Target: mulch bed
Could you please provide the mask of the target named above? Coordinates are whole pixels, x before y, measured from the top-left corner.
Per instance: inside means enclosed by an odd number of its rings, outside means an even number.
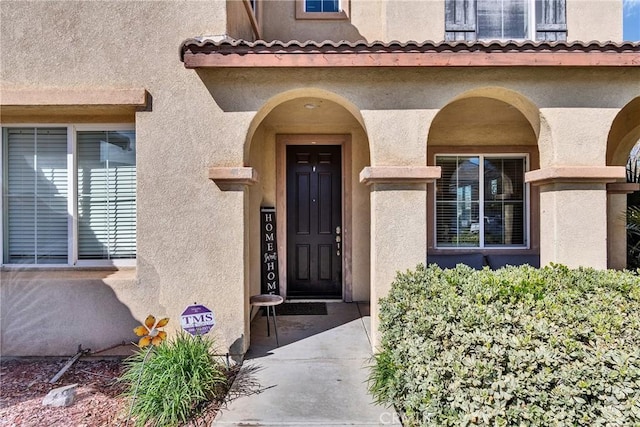
[[[117,381],[122,371],[122,362],[118,360],[79,360],[54,384],[49,384],[49,380],[65,365],[68,359],[11,359],[0,361],[0,426],[22,426],[26,427],[57,426],[89,427],[110,426],[125,426],[129,408],[125,399],[121,395],[125,389],[125,385]],[[42,400],[51,389],[78,383],[75,402],[70,407],[60,407],[42,406]],[[199,417],[191,422],[190,426],[210,426],[221,403],[212,402]],[[230,374],[230,383],[235,373],[235,369]],[[134,425],[131,420],[128,425]]]

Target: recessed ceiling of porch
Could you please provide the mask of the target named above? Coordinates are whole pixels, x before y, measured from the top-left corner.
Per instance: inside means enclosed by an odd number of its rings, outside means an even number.
[[[357,129],[361,129],[361,125],[352,114],[340,105],[330,100],[314,97],[300,97],[282,103],[274,108],[262,121],[261,126],[273,129],[278,133],[351,133]]]
[[[437,145],[483,145],[537,145],[537,139],[534,131],[525,116],[517,109],[508,103],[491,98],[481,97],[470,97],[461,99],[450,103],[439,112],[433,122],[429,133],[428,144],[432,146]]]

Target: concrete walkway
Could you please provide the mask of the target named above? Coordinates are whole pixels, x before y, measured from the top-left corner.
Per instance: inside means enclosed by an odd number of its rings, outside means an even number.
[[[220,411],[213,425],[224,426],[332,426],[352,425],[361,426],[400,425],[396,414],[393,410],[373,404],[367,390],[368,367],[371,362],[370,323],[367,303],[327,303],[328,315],[313,315],[277,316],[280,347],[276,347],[273,327],[269,338],[266,333],[266,319],[260,315],[256,316],[251,326],[251,346],[240,373],[235,381],[230,394],[231,401]]]

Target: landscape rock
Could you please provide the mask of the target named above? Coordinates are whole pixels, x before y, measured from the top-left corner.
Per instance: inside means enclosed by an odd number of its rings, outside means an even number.
[[[42,402],[42,405],[47,406],[62,407],[66,407],[72,405],[75,399],[78,383],[69,385],[53,389],[45,396]]]

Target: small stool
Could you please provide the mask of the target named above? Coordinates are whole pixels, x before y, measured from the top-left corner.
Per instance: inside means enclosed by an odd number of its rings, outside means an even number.
[[[269,310],[272,310],[276,341],[277,346],[279,347],[275,306],[281,304],[284,300],[282,296],[273,294],[261,294],[259,295],[255,295],[250,297],[250,305],[258,307],[266,307],[267,315],[267,332],[270,337]]]

